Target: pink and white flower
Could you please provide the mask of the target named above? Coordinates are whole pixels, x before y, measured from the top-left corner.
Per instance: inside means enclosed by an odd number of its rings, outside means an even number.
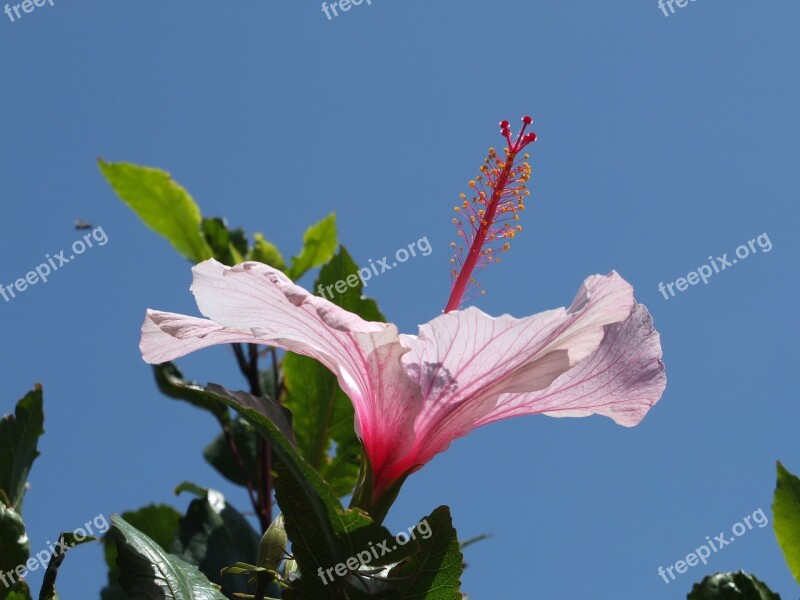
[[[229,268],[211,259],[195,266],[192,289],[204,319],[149,310],[142,328],[141,352],[148,363],[166,362],[202,348],[223,343],[249,343],[270,345],[314,358],[331,370],[354,405],[356,426],[371,467],[372,487],[364,496],[371,502],[473,429],[504,418],[534,414],[564,417],[603,415],[626,427],[638,424],[663,393],[666,383],[659,336],[645,307],[635,302],[632,287],[615,272],[587,277],[570,306],[517,319],[508,315],[493,317],[476,308],[460,309],[466,289],[478,286],[473,275],[488,264],[496,262],[522,228],[518,224],[532,171],[522,150],[537,139],[534,133],[524,133],[533,120],[524,116],[522,129],[514,139],[508,121],[500,122],[501,134],[508,144],[501,156],[491,148],[480,175],[469,183],[471,198],[463,194],[454,219],[463,247],[453,243],[453,287],[444,313],[420,327],[417,335],[400,334],[396,325],[367,321],[298,286],[277,269],[251,261]]]
[[[369,322],[296,285],[281,272],[261,263],[247,262],[230,268],[210,259],[194,267],[192,290],[205,319],[149,310],[142,329],[141,351],[147,363],[163,363],[209,346],[228,343],[253,343],[273,346],[315,358],[333,372],[355,407],[356,427],[373,470],[373,496],[377,497],[397,480],[423,466],[455,440],[479,426],[509,417],[541,413],[554,417],[602,414],[625,426],[636,426],[661,396],[666,383],[659,336],[645,307],[634,302],[632,287],[615,273],[587,277],[570,306],[519,319],[506,315],[495,318],[474,307],[442,314],[420,327],[417,335],[401,335],[394,324]]]

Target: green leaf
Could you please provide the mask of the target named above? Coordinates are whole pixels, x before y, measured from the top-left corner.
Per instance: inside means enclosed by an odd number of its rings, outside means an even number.
[[[20,515],[12,508],[0,502],[0,574],[6,573],[9,585],[15,585],[19,578],[14,572],[16,568],[26,563],[30,554],[30,547],[23,521]],[[4,582],[0,582],[0,600],[4,600],[14,588],[7,587]],[[24,593],[21,588],[18,593]]]
[[[263,235],[264,234],[256,233],[253,235],[254,241],[254,245],[251,250],[248,259],[266,264],[272,267],[285,272],[287,267],[284,258],[276,246],[266,240]]]
[[[779,461],[777,467],[777,481],[772,508],[773,514],[773,525],[777,539],[790,570],[799,584],[800,582],[800,479],[785,469]]]
[[[385,316],[381,313],[375,300],[362,296],[363,284],[358,276],[359,268],[344,245],[340,245],[336,254],[320,271],[317,279],[312,290],[318,290],[321,284],[324,288],[330,285],[334,286],[330,295],[326,289],[326,296],[335,304],[358,315],[367,321],[386,322]],[[347,283],[345,291],[340,293],[335,288],[335,284],[340,281]]]
[[[206,447],[203,454],[206,460],[225,478],[238,485],[245,486],[248,480],[253,482],[258,480],[257,470],[259,445],[260,436],[246,420],[239,418],[233,421],[227,428],[228,433],[221,433]],[[235,445],[237,454],[241,461],[241,465],[234,455],[228,437],[229,435]]]
[[[169,362],[153,366],[154,374],[159,390],[168,397],[185,401],[194,406],[212,413],[223,428],[230,422],[230,413],[224,404],[212,396],[205,394],[204,389],[196,383],[185,380],[181,372],[173,363]]]
[[[212,249],[215,259],[224,264],[231,266],[243,262],[248,252],[248,245],[245,232],[240,228],[229,232],[225,219],[218,218],[203,218],[201,227],[206,240]]]
[[[694,585],[691,592],[687,595],[687,600],[780,600],[780,596],[770,591],[768,587],[754,576],[742,571],[719,573],[704,578],[702,582]]]
[[[284,516],[286,531],[292,543],[292,553],[300,568],[302,577],[292,584],[292,590],[284,596],[288,599],[313,598],[317,600],[340,597],[341,589],[339,581],[326,587],[317,576],[318,569],[331,567],[367,548],[368,542],[390,539],[391,535],[386,529],[376,524],[361,510],[345,510],[332,490],[313,467],[308,464],[297,451],[291,429],[292,415],[286,408],[267,398],[257,398],[244,392],[232,392],[211,383],[206,389],[208,393],[220,398],[252,424],[269,442],[276,458],[276,498]],[[408,551],[413,551],[413,545],[409,544]]]
[[[200,498],[202,498],[206,496],[209,490],[208,489],[188,481],[184,481],[175,488],[174,492],[176,496],[184,492],[190,493]]]
[[[112,526],[110,533],[116,543],[118,555],[116,561],[120,571],[120,582],[128,596],[136,598],[156,598],[160,600],[226,600],[225,596],[194,566],[167,552],[155,541],[128,523],[118,515],[112,515]]]
[[[463,568],[463,556],[457,534],[453,526],[449,508],[444,506],[436,509],[431,515],[420,521],[414,532],[420,547],[418,552],[392,569],[388,578],[398,580],[398,589],[404,598],[415,598],[427,600],[461,600],[460,579]]]
[[[355,432],[353,404],[339,386],[335,375],[315,360],[308,357],[287,353],[283,361],[284,380],[286,387],[286,405],[295,414],[294,427],[300,451],[306,460],[319,471],[338,496],[349,494],[357,481],[361,459],[361,444]],[[321,269],[313,288],[333,286],[339,281],[346,282],[348,277],[356,285],[348,286],[343,294],[334,293],[330,298],[335,304],[370,321],[386,322],[375,301],[361,296],[363,286],[357,275],[359,269],[343,245],[336,256]]]
[[[336,214],[332,213],[307,229],[303,237],[303,246],[299,255],[292,258],[292,263],[287,275],[294,281],[299,279],[310,269],[321,265],[330,260],[336,250],[337,242],[337,232],[335,218]]]
[[[183,515],[171,506],[160,504],[162,505],[149,505],[136,511],[129,511],[122,514],[122,518],[131,525],[155,541],[165,552],[170,550],[177,535],[179,520]],[[109,584],[102,590],[101,595],[102,600],[127,600],[127,596],[119,583],[119,570],[116,563],[117,553],[117,548],[111,537],[107,535],[104,540],[105,544],[105,557],[109,570]]]
[[[213,256],[213,252],[201,231],[201,211],[185,189],[171,179],[170,174],[162,170],[125,163],[109,163],[99,159],[99,168],[116,193],[139,217],[149,227],[168,240],[179,253],[193,262],[200,262]]]
[[[302,455],[325,479],[332,487],[336,495],[341,497],[351,492],[358,478],[361,450],[361,445],[354,428],[354,411],[350,400],[340,388],[335,376],[327,369],[311,358],[287,353],[283,359],[284,379],[286,387],[286,404],[295,414],[295,430]],[[331,455],[334,440],[336,444],[335,454]]]
[[[238,562],[252,563],[256,561],[259,549],[260,537],[242,515],[228,504],[220,491],[208,490],[206,496],[191,501],[186,516],[180,520],[175,553],[190,564],[195,565],[213,582],[222,585],[222,591],[227,595],[237,592],[243,593],[249,591],[245,580],[232,578],[228,578],[223,582],[220,575],[222,569]]]
[[[0,589],[0,599],[5,600],[31,600],[32,598],[30,590],[26,582],[19,582],[9,589],[5,590]],[[2,595],[5,593],[9,594],[6,596]]]
[[[57,550],[63,548],[62,544],[70,549],[75,547],[95,540],[97,538],[91,537],[83,537],[79,540],[73,533],[65,532],[61,534],[55,555],[50,560],[45,573],[42,586],[38,600],[58,600],[58,596],[55,589],[55,583],[58,570],[65,559],[67,551],[60,552]]]
[[[41,386],[37,384],[34,390],[30,392],[17,403],[14,415],[8,415],[0,420],[0,488],[5,494],[16,511],[21,515],[27,479],[33,462],[39,455],[37,448],[38,439],[43,433],[43,399]]]

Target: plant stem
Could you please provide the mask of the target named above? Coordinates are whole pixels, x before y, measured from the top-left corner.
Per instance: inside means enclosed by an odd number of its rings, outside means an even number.
[[[248,481],[248,487],[261,528],[263,535],[271,523],[272,483],[271,479],[272,463],[270,444],[262,438],[259,442],[258,463],[259,480],[257,499],[252,497],[252,484]],[[263,395],[258,364],[259,355],[257,344],[248,344],[248,353],[246,357],[241,344],[232,344],[240,370],[249,383],[250,393],[255,396],[262,397]]]
[[[258,507],[263,534],[271,524],[272,482],[271,478],[272,464],[271,447],[265,439],[260,440],[259,463],[260,482]],[[251,343],[248,347],[248,377],[252,395],[262,398],[263,392],[258,365],[259,358],[257,345]]]

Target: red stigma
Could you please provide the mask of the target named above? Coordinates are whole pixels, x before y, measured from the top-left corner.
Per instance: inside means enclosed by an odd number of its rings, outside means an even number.
[[[458,229],[458,235],[469,248],[466,258],[462,257],[466,247],[451,243],[456,255],[451,260],[453,282],[451,294],[444,312],[458,309],[463,301],[464,292],[472,285],[479,287],[473,276],[488,264],[500,260],[498,254],[509,249],[509,240],[522,230],[520,225],[512,226],[509,222],[519,220],[518,212],[524,210],[524,197],[530,194],[526,185],[531,172],[527,154],[517,161],[519,153],[529,144],[536,140],[536,133],[525,133],[526,129],[533,121],[531,117],[526,116],[522,118],[523,125],[517,136],[513,137],[509,121],[500,121],[500,132],[509,145],[504,149],[505,158],[500,158],[494,148],[490,149],[488,157],[480,168],[481,174],[468,184],[474,195],[468,200],[466,194],[461,194],[461,205],[454,208],[460,216],[453,219]]]

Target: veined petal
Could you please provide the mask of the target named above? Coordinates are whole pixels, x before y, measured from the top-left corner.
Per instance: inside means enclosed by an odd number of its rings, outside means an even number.
[[[191,288],[202,314],[220,325],[237,329],[260,328],[263,332],[284,333],[288,328],[298,336],[309,335],[309,327],[324,322],[325,327],[345,332],[379,332],[386,328],[387,324],[366,321],[355,314],[345,310],[323,298],[316,297],[303,288],[294,284],[283,272],[261,263],[248,261],[229,268],[211,258],[193,267],[193,282]],[[302,309],[302,313],[294,310],[298,308]]]
[[[595,351],[603,338],[605,326],[626,320],[635,304],[632,287],[613,271],[607,276],[593,276],[586,279],[571,306],[519,319],[510,316],[492,317],[475,308],[447,313],[420,327],[419,336],[401,336],[401,342],[411,350],[401,358],[411,380],[418,385],[422,396],[422,408],[414,423],[415,444],[403,458],[388,468],[387,478],[396,477],[418,464],[423,464],[448,447],[453,440],[467,434],[495,407],[499,398],[505,394],[543,390],[559,377]]]
[[[419,384],[427,406],[455,405],[469,398],[493,396],[503,392],[536,390],[545,388],[558,376],[593,351],[603,338],[603,326],[626,319],[634,304],[632,287],[613,271],[609,276],[594,276],[587,278],[570,307],[547,311],[520,320],[510,316],[492,317],[475,308],[445,314],[420,327],[419,336],[401,336],[401,342],[411,349],[402,359],[411,378]]]
[[[631,427],[638,424],[649,410],[660,398],[666,386],[666,379],[658,331],[653,328],[651,315],[643,305],[637,305],[627,320],[606,326],[603,340],[598,348],[574,368],[561,375],[545,390],[524,394],[505,394],[500,397],[495,408],[476,422],[478,426],[509,417],[540,413],[556,417],[577,417],[597,414],[610,417],[618,424]]]
[[[314,358],[331,370],[353,403],[356,411],[356,427],[373,461],[382,464],[413,443],[413,420],[422,405],[418,389],[408,378],[400,363],[400,357],[408,350],[400,344],[398,332],[394,325],[367,321],[297,286],[282,273],[268,266],[253,262],[227,267],[211,259],[194,266],[192,288],[201,311],[209,320],[150,311],[143,327],[141,348],[146,362],[163,362],[211,345],[233,342],[257,343],[278,347]]]
[[[142,328],[140,348],[144,360],[151,364],[158,364],[170,361],[200,349],[224,343],[258,343],[251,332],[226,329],[212,321],[173,313],[148,310]]]

